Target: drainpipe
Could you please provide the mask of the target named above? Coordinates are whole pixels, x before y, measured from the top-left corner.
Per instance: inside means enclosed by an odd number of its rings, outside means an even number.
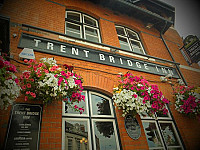
[[[178,64],[176,62],[170,50],[165,41],[163,37],[163,32],[167,24],[167,21],[165,21],[165,25],[163,29],[160,33],[160,36],[167,50],[171,57],[173,62],[174,62],[176,68],[181,78],[186,86],[188,85],[180,69]]]

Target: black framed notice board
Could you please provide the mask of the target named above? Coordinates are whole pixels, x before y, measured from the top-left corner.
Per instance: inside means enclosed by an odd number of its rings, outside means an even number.
[[[39,150],[40,133],[42,118],[43,105],[41,104],[31,104],[19,103],[15,103],[17,104],[13,104],[12,108],[6,136],[4,150]]]

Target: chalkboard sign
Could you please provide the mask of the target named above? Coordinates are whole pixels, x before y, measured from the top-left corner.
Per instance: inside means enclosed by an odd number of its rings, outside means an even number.
[[[14,104],[12,108],[10,119],[7,132],[7,137],[6,137],[4,150],[38,150],[39,148],[39,141],[41,124],[42,116],[42,105],[38,104],[21,104],[17,103],[19,104]]]
[[[125,118],[125,127],[128,134],[131,138],[135,140],[139,138],[141,135],[141,129],[139,124],[136,118],[131,115],[127,115]]]

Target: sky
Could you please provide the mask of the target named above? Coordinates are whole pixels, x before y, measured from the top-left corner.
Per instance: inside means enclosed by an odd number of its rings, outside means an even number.
[[[175,28],[178,32],[180,36],[184,38],[188,36],[189,35],[195,35],[200,38],[200,4],[198,1],[200,0],[160,0],[170,5],[175,7]]]

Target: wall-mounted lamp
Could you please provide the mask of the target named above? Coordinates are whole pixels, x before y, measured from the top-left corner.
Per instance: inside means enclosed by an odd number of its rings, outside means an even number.
[[[87,143],[88,142],[86,138],[85,140],[84,136],[80,141],[80,143]]]

